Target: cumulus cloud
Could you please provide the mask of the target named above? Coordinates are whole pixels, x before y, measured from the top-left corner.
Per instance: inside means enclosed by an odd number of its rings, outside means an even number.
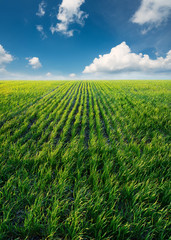
[[[167,20],[171,12],[171,0],[142,0],[140,7],[135,13],[131,19],[132,22],[140,25],[149,24],[151,25],[151,27],[160,25],[162,22]],[[147,28],[146,31],[150,30],[150,28]]]
[[[46,5],[44,1],[43,1],[39,4],[38,11],[36,14],[37,16],[41,17],[45,15],[45,9]]]
[[[5,50],[1,44],[0,47],[0,65],[2,65],[12,62],[14,60],[12,55],[5,51]]]
[[[75,73],[71,73],[69,76],[72,78],[76,77],[76,74]]]
[[[88,16],[86,13],[80,10],[81,5],[86,1],[84,0],[62,0],[62,2],[60,6],[59,7],[59,11],[57,15],[57,21],[58,19],[59,23],[57,23],[55,27],[51,26],[51,30],[52,34],[55,32],[60,32],[65,35],[69,37],[73,36],[74,31],[72,28],[70,31],[69,26],[74,23],[75,23],[79,24],[83,26],[84,25],[84,21]]]
[[[7,64],[13,61],[14,60],[13,56],[6,51],[3,47],[4,46],[0,45],[0,73],[2,73],[6,71],[5,67],[6,65]]]
[[[142,53],[138,54],[134,53],[132,53],[130,48],[129,47],[125,42],[122,42],[121,44],[111,49],[110,53],[102,55],[99,56],[99,58],[95,58],[93,62],[93,63],[88,66],[86,66],[83,72],[84,73],[111,73],[125,71],[131,72],[132,71],[141,71],[146,72],[150,71],[154,72],[159,71],[167,71],[171,70],[171,50],[168,52],[165,58],[162,57],[158,57],[154,60],[150,59],[150,57],[146,54],[143,55]]]
[[[42,25],[37,25],[36,28],[40,33],[43,40],[47,38],[47,35],[45,33]]]
[[[46,75],[47,77],[51,77],[52,75],[52,73],[48,72]]]
[[[42,65],[40,62],[39,58],[38,57],[34,57],[32,58],[27,58],[25,59],[29,61],[28,65],[29,64],[33,69],[37,69],[43,66]]]

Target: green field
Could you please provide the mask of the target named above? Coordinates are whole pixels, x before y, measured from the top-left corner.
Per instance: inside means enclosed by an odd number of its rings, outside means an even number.
[[[68,239],[79,240],[83,239],[106,240],[118,239],[129,240],[156,240],[169,239],[171,234],[170,227],[171,222],[170,213],[171,191],[169,150],[170,144],[170,121],[171,81],[0,81],[0,218],[0,240],[46,240]]]

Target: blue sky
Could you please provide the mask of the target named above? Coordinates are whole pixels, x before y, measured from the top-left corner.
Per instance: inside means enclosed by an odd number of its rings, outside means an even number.
[[[7,0],[0,1],[0,79],[171,79],[171,0],[92,0],[28,0]]]

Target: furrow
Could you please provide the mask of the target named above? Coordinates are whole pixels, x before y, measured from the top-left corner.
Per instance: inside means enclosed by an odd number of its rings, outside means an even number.
[[[11,138],[10,139],[11,141],[16,142],[20,137],[24,138],[24,137],[29,131],[34,124],[34,127],[35,129],[36,123],[36,121],[39,126],[42,120],[43,122],[44,118],[43,116],[46,115],[46,117],[49,112],[50,114],[49,110],[47,113],[47,110],[51,104],[53,102],[50,100],[49,105],[47,105],[38,112],[38,110],[33,111],[29,116],[28,114],[29,118],[25,117],[25,119],[21,124],[18,129],[17,129],[13,132],[10,131]],[[57,102],[55,102],[54,106],[51,110],[56,107]],[[7,132],[4,133],[7,134]],[[56,99],[55,97],[54,100]],[[29,135],[30,137],[30,134]]]
[[[48,95],[50,94],[50,93],[45,97],[41,98],[42,102],[43,100],[45,101],[40,103],[40,100],[38,105],[35,103],[30,105],[28,109],[25,110],[28,110],[24,113],[23,111],[22,114],[17,118],[16,116],[9,121],[6,122],[6,124],[4,124],[0,130],[0,134],[1,132],[2,134],[8,130],[12,131],[11,132],[12,135],[13,131],[15,131],[15,128],[19,128],[21,123],[25,121],[25,119],[28,119],[28,122],[31,114],[33,114],[31,113],[37,110],[38,111],[40,111],[43,107],[43,106],[47,105],[49,101],[53,101],[53,97]],[[48,97],[46,100],[45,98],[48,96]],[[55,94],[52,95],[55,96]]]
[[[1,120],[0,124],[0,128],[2,128],[4,124],[8,121],[9,121],[18,116],[21,114],[22,116],[23,112],[24,112],[32,106],[33,106],[43,99],[48,96],[53,92],[59,88],[59,86],[55,88],[48,93],[40,97],[33,102],[23,107],[23,108],[16,112],[12,112],[10,115],[9,114],[7,118],[6,116],[4,120]],[[53,96],[50,96],[51,99],[54,95],[51,95]]]
[[[96,94],[97,94],[94,88],[94,83],[92,89],[93,94],[94,106],[95,112],[96,124],[98,136],[98,139],[102,142],[104,142],[104,139],[106,139],[106,143],[109,143],[110,139],[109,141],[109,137],[106,130],[105,124],[103,122],[102,116],[101,116],[97,102],[97,99]]]
[[[90,135],[90,125],[89,121],[90,113],[90,109],[89,96],[90,98],[88,88],[88,84],[86,81],[86,96],[87,94],[86,103],[86,120],[85,135],[85,145],[87,149],[88,147]]]
[[[75,104],[75,103],[77,96],[78,93],[80,88],[81,83],[79,83],[79,84],[76,91],[71,97],[70,103],[69,104],[65,110],[64,113],[61,118],[57,125],[56,125],[54,130],[53,130],[49,140],[52,141],[53,145],[56,146],[58,142],[64,126],[65,126],[66,121],[67,123],[67,118],[72,110]]]
[[[70,92],[69,90],[67,97],[66,95],[66,100],[65,98],[61,101],[59,106],[55,111],[53,115],[54,115],[54,119],[53,117],[52,120],[49,125],[45,127],[44,131],[41,133],[41,137],[38,143],[38,146],[40,146],[45,143],[49,141],[54,134],[54,131],[55,133],[57,127],[61,120],[62,119],[64,118],[65,113],[70,105],[72,100],[72,95],[75,90],[76,87],[77,89],[77,84],[75,84],[71,90]]]
[[[57,138],[55,138],[55,143],[57,144],[59,140],[63,143],[64,146],[68,143],[72,136],[71,132],[73,124],[74,124],[75,118],[75,114],[77,114],[81,97],[82,89],[82,83],[80,83],[80,85],[74,99],[70,109],[68,113],[68,117],[64,122],[58,133]]]
[[[85,97],[85,85],[84,83],[82,87],[81,100],[79,106],[79,108],[76,115],[75,116],[75,117],[72,129],[71,131],[72,139],[75,137],[80,135],[81,128],[81,124],[83,116],[83,106],[85,99],[84,101]]]
[[[66,106],[68,98],[69,98],[70,94],[74,88],[74,85],[72,85],[66,92],[63,96],[56,101],[56,99],[54,99],[54,103],[50,108],[49,104],[46,109],[44,109],[43,113],[39,113],[40,116],[39,121],[36,122],[36,124],[32,125],[29,130],[31,131],[28,131],[28,129],[25,135],[27,135],[24,137],[23,135],[20,143],[24,144],[27,140],[31,138],[35,140],[38,140],[41,136],[42,135],[46,134],[46,131],[51,123],[54,125],[57,119],[57,116],[59,115],[56,114],[61,107],[62,106]],[[48,111],[46,110],[49,109]]]

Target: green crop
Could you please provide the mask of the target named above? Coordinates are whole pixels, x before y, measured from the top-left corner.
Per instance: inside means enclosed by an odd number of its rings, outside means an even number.
[[[94,240],[168,240],[171,235],[170,205],[171,201],[170,160],[170,124],[171,81],[0,81],[0,209],[0,240],[71,240],[89,239]]]

